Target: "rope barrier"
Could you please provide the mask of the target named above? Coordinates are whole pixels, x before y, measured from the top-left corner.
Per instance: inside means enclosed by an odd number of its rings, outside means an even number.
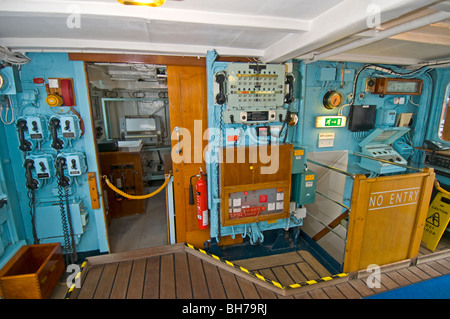
[[[145,199],[149,198],[157,194],[163,189],[165,188],[170,180],[172,175],[168,174],[166,179],[164,183],[155,191],[149,194],[143,195],[131,195],[126,193],[119,189],[111,183],[106,175],[103,175],[102,177],[108,186],[115,192],[126,198],[134,200],[138,200]]]

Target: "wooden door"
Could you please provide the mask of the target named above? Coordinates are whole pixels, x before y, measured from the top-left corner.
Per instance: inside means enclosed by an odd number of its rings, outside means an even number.
[[[176,230],[176,241],[189,243],[199,248],[203,248],[203,243],[210,238],[209,228],[205,230],[199,230],[197,224],[196,205],[189,205],[189,189],[190,177],[199,173],[200,168],[206,173],[206,169],[202,153],[208,141],[203,139],[203,133],[208,128],[207,121],[207,97],[206,68],[194,66],[167,66],[167,72],[171,127],[172,137],[172,151],[175,218]],[[195,184],[197,179],[193,177],[192,181],[195,193]],[[176,152],[181,144],[180,155]]]

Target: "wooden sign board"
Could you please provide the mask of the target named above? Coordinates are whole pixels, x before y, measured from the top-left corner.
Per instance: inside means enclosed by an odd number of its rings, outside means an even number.
[[[424,227],[425,219],[432,190],[435,175],[433,169],[425,168],[423,172],[419,173],[367,178],[363,175],[357,175],[354,181],[344,266],[344,272],[348,272],[361,270],[372,264],[383,265],[399,261],[417,256]]]
[[[429,208],[422,240],[426,245],[429,250],[434,251],[436,248],[450,220],[450,196],[439,192],[434,199],[431,204]]]

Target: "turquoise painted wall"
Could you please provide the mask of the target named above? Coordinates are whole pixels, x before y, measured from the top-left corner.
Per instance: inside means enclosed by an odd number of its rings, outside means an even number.
[[[43,78],[47,84],[49,78],[73,78],[76,104],[74,108],[79,113],[84,122],[85,131],[83,136],[71,141],[65,140],[65,147],[59,152],[80,152],[85,155],[87,171],[96,173],[98,186],[100,174],[97,169],[95,153],[96,148],[91,127],[91,115],[89,109],[89,100],[83,61],[69,61],[67,53],[27,53],[32,62],[20,67],[20,80],[23,92],[10,96],[15,114],[15,120],[24,117],[38,115],[48,120],[53,116],[59,116],[65,113],[72,114],[67,107],[53,109],[47,105],[45,100],[47,95],[44,84],[37,84],[33,83],[33,78]],[[13,216],[15,229],[19,238],[25,240],[29,244],[33,243],[33,235],[31,222],[28,192],[23,164],[25,155],[32,155],[47,154],[55,158],[59,153],[51,147],[51,139],[50,134],[40,145],[33,141],[33,150],[24,154],[19,148],[19,139],[16,124],[6,125],[2,123],[0,127],[1,139],[7,143],[2,142],[0,147],[1,163],[9,205]],[[77,252],[89,252],[94,251],[107,252],[108,248],[102,207],[92,210],[86,174],[71,178],[69,189],[69,202],[81,201],[88,214],[88,224],[76,247]],[[37,207],[47,207],[51,205],[58,205],[59,201],[56,189],[57,181],[55,176],[40,185],[36,192],[37,198]],[[38,227],[57,230],[61,225],[61,221],[53,219],[42,211],[36,218],[36,223]],[[63,242],[63,236],[53,238],[42,238],[41,242]],[[44,131],[49,129],[45,126]]]

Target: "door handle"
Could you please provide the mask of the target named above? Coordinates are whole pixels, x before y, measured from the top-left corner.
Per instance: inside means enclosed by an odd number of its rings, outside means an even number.
[[[179,156],[182,152],[182,150],[179,143],[180,143],[180,129],[179,127],[175,127],[174,130],[176,134],[177,144],[176,154],[177,153]]]

